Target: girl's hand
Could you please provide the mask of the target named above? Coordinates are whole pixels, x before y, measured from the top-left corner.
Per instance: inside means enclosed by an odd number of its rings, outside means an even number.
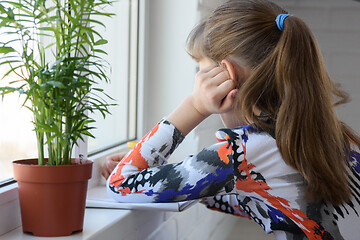
[[[120,152],[122,153],[115,154],[110,156],[106,158],[106,160],[102,168],[102,174],[105,178],[106,180],[110,175],[111,173],[115,168],[120,161],[124,158],[127,153],[125,152]]]
[[[235,87],[235,83],[230,77],[227,70],[221,67],[213,66],[209,67],[205,67],[196,74],[193,93],[182,102],[167,118],[181,133],[185,136],[194,128],[206,118],[214,113],[223,113],[231,110],[236,95],[238,91]]]
[[[234,98],[238,90],[235,87],[235,83],[230,77],[226,69],[222,67],[216,66],[212,66],[204,68],[197,73],[195,77],[195,84],[193,92],[191,96],[193,105],[198,112],[205,117],[215,113],[223,113],[229,111],[232,107],[234,100]]]

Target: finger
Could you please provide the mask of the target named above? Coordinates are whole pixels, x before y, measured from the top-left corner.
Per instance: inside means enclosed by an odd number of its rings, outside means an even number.
[[[107,170],[107,169],[103,167],[102,170],[102,175],[106,180],[108,178],[110,174]]]
[[[110,159],[115,162],[119,162],[129,153],[127,152],[121,152],[115,155],[112,155],[115,157],[111,158]]]
[[[199,72],[207,73],[214,69],[215,68],[219,67],[216,65],[212,65],[207,67],[206,67],[200,70]]]
[[[232,89],[234,90],[230,91],[229,95],[233,98],[237,98],[236,97],[239,91],[239,89]]]
[[[118,155],[121,159],[125,157],[128,153],[129,152],[120,152]]]
[[[121,159],[118,154],[113,154],[115,155],[111,155],[107,157],[106,158],[106,162],[113,161],[121,161],[122,157]]]
[[[126,152],[122,152],[120,153],[114,154],[107,157],[106,159],[108,160],[115,161],[119,162],[120,161],[125,157],[127,153]]]
[[[235,89],[236,86],[235,85],[233,80],[229,79],[224,81],[217,87],[217,91],[220,97],[221,95],[223,98],[230,93],[231,90]]]
[[[222,71],[217,74],[217,75],[213,77],[213,84],[217,85],[215,86],[219,86],[223,83],[228,80],[231,80],[229,74],[228,75],[227,71]]]
[[[219,73],[221,72],[219,68],[215,66],[211,66],[199,71],[195,76],[195,82],[199,84],[202,84],[204,82],[210,82],[208,81]]]
[[[107,161],[106,162],[107,169],[112,171],[118,164],[120,162],[118,161],[109,160]]]
[[[206,74],[208,78],[213,78],[219,75],[220,74],[227,73],[226,69],[224,69],[224,68],[220,66],[219,68],[219,66],[217,67],[216,67],[212,69],[208,72]]]
[[[224,112],[230,110],[232,108],[239,90],[238,89],[234,89],[230,91],[223,100],[221,105],[220,108],[221,112]]]

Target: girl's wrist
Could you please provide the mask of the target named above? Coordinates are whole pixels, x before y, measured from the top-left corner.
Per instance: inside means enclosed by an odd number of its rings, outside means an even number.
[[[189,102],[194,110],[195,111],[202,117],[205,119],[206,118],[210,116],[211,114],[212,113],[208,113],[205,111],[200,109],[202,108],[197,105],[199,104],[196,104],[195,97],[194,99],[193,95],[189,95],[191,96],[188,96]]]
[[[206,115],[205,113],[205,115],[198,111],[198,110],[194,105],[193,99],[191,95],[185,99],[167,118],[167,120],[171,122],[181,133],[185,136],[194,128],[210,115],[210,114]]]

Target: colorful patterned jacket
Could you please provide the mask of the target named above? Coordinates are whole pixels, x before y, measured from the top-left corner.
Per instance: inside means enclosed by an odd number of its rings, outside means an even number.
[[[360,158],[359,149],[351,151],[349,175],[349,183],[353,197],[350,202],[337,207],[328,203],[310,203],[304,200],[305,183],[301,173],[286,164],[282,158],[276,145],[276,141],[269,133],[258,131],[251,126],[244,126],[232,129],[221,129],[216,134],[218,143],[204,149],[196,155],[190,156],[178,163],[168,164],[167,159],[182,141],[184,137],[169,121],[162,120],[126,155],[114,170],[108,179],[107,184],[108,192],[118,202],[174,202],[204,198],[208,208],[251,219],[260,225],[266,233],[274,233],[277,239],[360,239]]]

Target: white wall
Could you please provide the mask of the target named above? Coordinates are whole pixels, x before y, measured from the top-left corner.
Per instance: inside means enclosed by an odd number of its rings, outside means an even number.
[[[145,99],[149,99],[150,101],[145,102],[145,114],[147,121],[143,127],[148,130],[162,118],[172,111],[189,93],[191,93],[195,71],[196,63],[187,54],[185,50],[187,36],[196,23],[197,15],[197,1],[191,0],[151,0],[146,2],[149,13],[147,17],[147,45],[146,54],[147,66],[145,78]]]
[[[143,56],[144,61],[140,60],[140,79],[144,79],[140,86],[140,99],[143,111],[139,113],[145,120],[141,124],[140,135],[146,134],[161,118],[166,116],[187,96],[192,92],[197,63],[185,52],[187,36],[196,24],[199,17],[198,12],[198,2],[194,0],[141,0],[145,7],[145,18],[140,20],[141,41],[140,46],[140,58]],[[148,239],[210,239],[217,240],[226,238],[235,223],[234,217],[208,210],[203,206],[198,205],[183,213],[175,214],[166,214],[165,218],[155,218],[148,228],[152,231]],[[211,136],[209,142],[215,142],[214,129],[219,128],[219,121],[216,117],[208,120],[203,124],[210,124],[213,128],[204,128],[198,131],[190,133],[173,155],[171,161],[180,161],[188,155],[198,152],[198,136],[200,132]],[[156,231],[153,225],[158,225]]]
[[[141,130],[143,134],[150,130],[161,118],[166,116],[187,96],[192,92],[197,63],[186,53],[186,41],[189,34],[197,23],[199,18],[198,7],[198,2],[194,0],[152,0],[148,1],[144,0],[148,13],[145,20],[145,42],[144,85],[140,93],[143,94],[143,114],[145,119]],[[184,141],[172,156],[172,161],[177,161],[181,160],[188,155],[196,153],[199,149],[197,138],[198,132],[194,131],[188,135]],[[206,128],[205,132],[201,129],[201,133],[208,134],[210,138],[206,137],[207,141],[200,146],[200,148],[216,141],[214,137],[214,131],[220,127],[220,122],[218,117],[212,117],[201,125],[211,125],[212,129]]]

